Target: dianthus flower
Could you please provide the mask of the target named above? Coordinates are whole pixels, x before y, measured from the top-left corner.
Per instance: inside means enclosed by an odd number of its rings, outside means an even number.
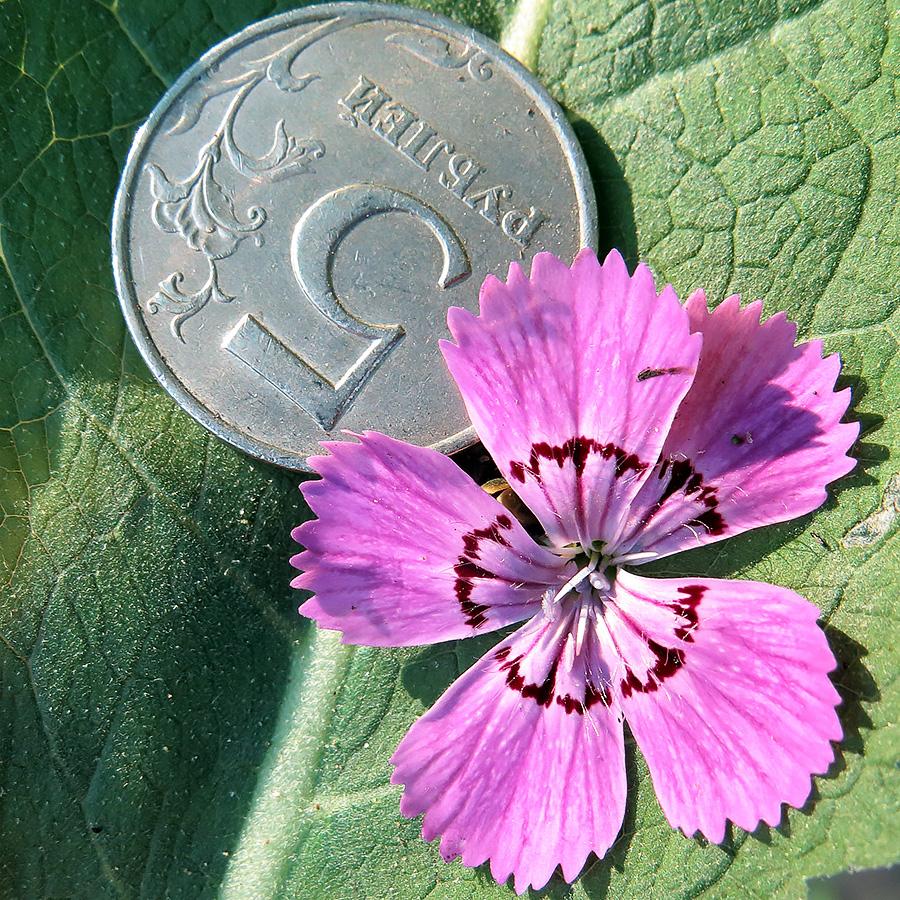
[[[682,307],[670,285],[657,296],[651,272],[641,265],[631,277],[616,251],[602,265],[585,249],[570,268],[548,253],[535,256],[530,279],[514,264],[505,283],[490,276],[482,287],[480,316],[452,308],[447,319],[454,341],[441,347],[480,438],[508,483],[541,524],[542,535],[533,539],[516,518],[441,454],[367,431],[355,442],[325,443],[331,454],[310,460],[322,479],[303,485],[303,494],[318,518],[293,531],[305,550],[291,560],[302,572],[292,584],[315,593],[299,610],[352,643],[382,646],[417,645],[468,637],[528,620],[457,679],[409,731],[392,758],[394,783],[405,785],[400,810],[409,817],[424,813],[423,838],[441,837],[441,855],[473,867],[487,861],[499,883],[513,875],[516,892],[545,885],[558,864],[571,882],[592,852],[603,858],[622,827],[626,793],[623,721],[629,726],[646,760],[660,805],[671,825],[721,843],[728,820],[747,830],[780,823],[782,805],[803,806],[814,774],[826,773],[842,731],[835,709],[840,700],[827,674],[836,666],[812,604],[790,590],[757,582],[708,578],[646,578],[631,571],[648,561],[810,512],[826,499],[825,485],[850,471],[857,424],[841,424],[850,391],[833,391],[841,363],[814,341],[795,347],[796,328],[780,313],[760,323],[761,303],[742,309],[732,296],[710,313],[701,290]]]

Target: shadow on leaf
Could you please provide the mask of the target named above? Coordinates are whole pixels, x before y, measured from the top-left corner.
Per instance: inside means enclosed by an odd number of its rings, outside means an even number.
[[[842,699],[838,712],[845,735],[839,746],[835,762],[826,777],[833,778],[846,767],[843,758],[845,752],[864,756],[864,742],[860,729],[870,729],[874,726],[863,705],[878,702],[882,697],[874,678],[863,663],[863,658],[869,654],[864,646],[833,626],[825,625],[825,632],[838,663],[836,671],[832,673],[832,680]]]
[[[849,421],[857,421],[860,425],[859,437],[849,452],[859,462],[855,469],[829,487],[830,494],[835,495],[848,488],[875,484],[879,481],[867,471],[890,459],[890,450],[884,445],[862,440],[881,430],[885,422],[884,416],[865,412],[859,412],[858,408],[869,393],[869,386],[866,378],[858,375],[842,375],[838,377],[835,387],[838,391],[849,386],[852,392],[852,398],[845,419]]]
[[[585,156],[593,185],[598,209],[598,255],[602,260],[611,249],[618,248],[631,269],[638,263],[638,245],[634,209],[631,189],[615,155],[592,124],[577,115],[570,115],[571,123]]]

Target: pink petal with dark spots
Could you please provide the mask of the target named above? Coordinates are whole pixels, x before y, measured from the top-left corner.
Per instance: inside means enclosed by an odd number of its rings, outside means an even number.
[[[670,823],[690,835],[698,831],[714,842],[723,841],[727,819],[747,830],[754,830],[761,821],[774,826],[782,820],[782,803],[801,808],[810,794],[812,774],[825,774],[834,757],[831,741],[839,740],[843,733],[835,709],[840,699],[827,674],[837,665],[821,628],[816,624],[817,608],[790,590],[755,582],[702,579],[648,579],[620,571],[605,620],[622,659],[619,670],[613,670],[612,695],[621,707],[649,767],[657,797]]]
[[[653,550],[663,555],[714,541],[760,526],[794,518],[815,509],[826,500],[826,485],[850,471],[856,462],[846,454],[858,435],[858,423],[841,424],[850,400],[850,390],[833,391],[841,364],[836,354],[823,359],[820,340],[795,346],[796,326],[779,313],[760,324],[761,302],[740,310],[738,297],[732,297],[708,314],[704,293],[697,291],[686,304],[692,331],[703,334],[703,346],[695,380],[680,406],[663,448],[661,459],[637,497],[621,547]]]
[[[316,593],[299,610],[323,627],[344,631],[343,642],[383,646],[418,645],[483,633],[529,617],[539,610],[542,591],[560,582],[562,561],[536,544],[505,508],[480,488],[447,457],[370,431],[359,437],[360,443],[336,442],[325,444],[331,455],[309,460],[322,479],[305,483],[300,489],[318,519],[295,528],[292,536],[307,549],[290,560],[302,573],[291,584]]]
[[[528,623],[466,671],[412,728],[393,755],[393,783],[406,784],[400,810],[409,817],[424,813],[423,837],[429,841],[441,834],[440,851],[447,861],[461,856],[463,864],[474,867],[490,859],[491,874],[502,884],[513,874],[516,892],[543,887],[560,864],[566,881],[576,879],[591,851],[602,857],[618,835],[624,813],[626,786],[621,715],[610,703],[604,680],[605,667],[596,640],[588,642],[567,668],[565,646],[572,628],[571,616],[552,624],[541,616]]]
[[[553,544],[611,540],[657,459],[676,408],[692,382],[701,340],[689,334],[687,317],[670,287],[657,296],[651,272],[642,265],[630,277],[621,256],[613,250],[601,266],[591,251],[583,250],[570,269],[548,253],[535,256],[530,279],[513,263],[506,283],[489,277],[482,288],[480,317],[452,308],[447,320],[457,345],[442,341],[442,349],[480,437],[512,487],[539,518]]]

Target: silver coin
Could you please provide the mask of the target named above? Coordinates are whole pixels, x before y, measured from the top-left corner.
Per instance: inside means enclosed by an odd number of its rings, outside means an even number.
[[[474,442],[464,407],[439,353],[438,340],[447,335],[446,310],[451,304],[477,311],[479,286],[488,273],[504,276],[510,260],[528,261],[537,251],[548,250],[567,261],[596,239],[594,198],[584,160],[562,112],[526,70],[486,37],[443,18],[402,7],[369,3],[341,3],[309,7],[257,23],[209,51],[174,84],[136,135],[121,182],[114,212],[113,259],[120,300],[132,335],[154,375],[187,412],[210,430],[253,456],[301,470],[322,441],[369,428],[450,453]]]

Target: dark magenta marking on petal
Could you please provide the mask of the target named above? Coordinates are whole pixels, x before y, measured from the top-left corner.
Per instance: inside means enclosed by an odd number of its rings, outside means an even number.
[[[598,687],[591,682],[587,682],[585,686],[585,695],[584,700],[578,700],[567,694],[563,697],[557,696],[556,703],[564,707],[566,713],[570,714],[574,712],[582,715],[596,703],[601,702],[605,707],[610,705],[610,696],[608,690],[604,687]]]
[[[524,698],[533,698],[537,704],[546,707],[552,703],[555,693],[555,686],[558,663],[558,658],[553,663],[543,683],[539,685],[535,684],[524,684],[521,688],[521,693]]]
[[[501,528],[508,530],[512,528],[512,522],[508,516],[500,514],[490,526],[467,533],[463,537],[464,550],[469,557],[475,559],[479,559],[479,547],[482,541],[487,540],[507,547],[511,546],[508,540],[500,532]]]
[[[589,708],[599,701],[608,707],[611,699],[607,688],[604,686],[597,687],[591,682],[587,682],[584,704],[585,709]]]
[[[467,534],[463,536],[464,550],[470,557],[476,557],[477,559],[479,540],[472,534]]]
[[[645,681],[641,681],[632,670],[626,668],[626,676],[619,685],[623,697],[628,699],[634,692],[645,693],[655,692],[663,681],[673,676],[685,663],[686,654],[684,648],[667,648],[655,641],[648,639],[648,646],[655,658],[655,663],[645,676]],[[674,604],[673,608],[685,622],[676,628],[675,636],[687,643],[693,642],[693,632],[697,627],[699,620],[697,609],[706,590],[704,585],[697,584],[678,588],[678,592],[685,596]]]
[[[700,490],[702,483],[702,477],[699,473],[695,472],[688,480],[684,488],[684,492],[686,496],[690,496]]]
[[[555,688],[559,659],[554,661],[543,683],[527,683],[519,670],[523,655],[508,661],[510,647],[505,647],[494,653],[494,659],[501,663],[500,672],[506,671],[506,684],[525,698],[534,699],[537,704],[546,708],[554,702],[563,707],[567,714],[576,713],[581,715],[598,701],[607,706],[610,704],[610,695],[604,687],[598,687],[591,682],[586,682],[584,699],[580,700],[568,694],[564,696],[556,695]]]
[[[678,627],[675,632],[677,637],[687,642],[693,642],[693,632],[698,624],[697,608],[706,590],[705,586],[697,584],[678,588],[678,593],[684,594],[685,598],[675,604],[674,608],[685,620],[685,624]]]
[[[464,556],[460,556],[454,568],[454,572],[460,579],[470,580],[475,578],[492,579],[498,577],[493,573]]]
[[[630,697],[634,691],[642,693],[651,693],[657,690],[661,682],[675,674],[684,663],[685,653],[679,648],[666,648],[654,641],[648,639],[648,646],[657,660],[647,674],[647,680],[643,682],[628,668],[626,677],[621,682],[620,687],[623,697]]]
[[[551,445],[546,442],[535,443],[532,446],[527,464],[517,461],[510,462],[510,476],[524,484],[526,471],[540,482],[541,459],[553,461],[561,468],[571,459],[578,476],[583,474],[587,461],[591,454],[599,454],[604,460],[615,459],[615,474],[618,479],[629,471],[642,472],[647,468],[647,464],[640,461],[637,456],[612,443],[603,444],[591,438],[582,436],[571,438],[561,445]]]
[[[710,508],[688,522],[687,525],[703,525],[711,535],[716,536],[723,534],[726,526],[723,518],[716,509]]]
[[[718,510],[718,501],[715,487],[703,485],[702,474],[695,470],[690,460],[675,460],[665,459],[659,464],[658,479],[669,478],[659,498],[644,516],[642,522],[644,526],[656,515],[670,497],[680,490],[695,503],[702,504],[706,507],[704,511],[687,522],[687,526],[704,527],[712,536],[722,535],[727,525]]]
[[[486,614],[491,607],[486,604],[479,604],[471,600],[471,595],[474,588],[474,579],[493,579],[499,577],[474,561],[480,559],[480,546],[483,541],[490,541],[508,547],[512,546],[500,530],[511,530],[513,521],[506,515],[500,514],[490,526],[472,531],[463,536],[464,555],[459,556],[453,570],[456,577],[454,588],[457,599],[466,618],[466,624],[476,629],[487,621]]]
[[[549,707],[554,697],[556,677],[559,660],[554,661],[544,681],[540,684],[535,684],[526,683],[524,676],[520,672],[520,664],[523,659],[522,655],[508,661],[498,650],[494,658],[501,661],[500,671],[506,671],[506,684],[524,697],[534,699],[539,706]]]
[[[487,621],[485,613],[491,608],[486,604],[479,604],[471,600],[471,594],[474,588],[473,578],[492,579],[497,576],[461,555],[454,567],[454,572],[456,579],[454,587],[457,599],[463,613],[466,617],[466,624],[476,629]]]
[[[658,501],[652,515],[678,490],[685,487],[694,470],[689,460],[670,460],[666,459],[661,467],[659,475],[660,479],[664,478],[670,467],[669,480]]]
[[[583,714],[584,710],[584,706],[582,702],[567,694],[564,697],[556,696],[556,703],[564,707],[566,713],[569,714],[576,712]]]

